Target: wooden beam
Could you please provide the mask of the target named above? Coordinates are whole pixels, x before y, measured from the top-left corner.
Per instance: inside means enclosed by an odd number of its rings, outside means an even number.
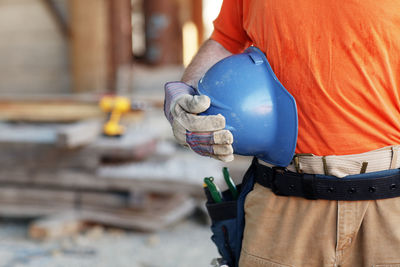
[[[105,114],[102,112],[97,103],[85,103],[70,101],[4,101],[0,100],[0,120],[18,121],[37,122],[70,122],[92,118],[102,118]]]
[[[148,231],[155,231],[163,228],[182,219],[194,211],[195,205],[195,201],[190,197],[184,194],[175,194],[166,195],[149,195],[150,200],[140,209],[123,206],[87,205],[83,203],[80,207],[68,206],[51,198],[51,202],[43,196],[43,201],[21,201],[21,198],[8,199],[0,198],[0,215],[18,217],[36,217],[46,215],[50,217],[33,223],[30,227],[29,232],[30,236],[36,239],[41,239],[56,238],[77,232],[84,226],[83,222],[98,223],[118,227]],[[21,194],[26,193],[21,190]]]
[[[179,17],[179,1],[163,0],[147,0],[143,2],[144,7],[145,19],[146,47],[146,59],[149,63],[156,64],[182,64],[182,26]]]
[[[109,55],[108,51],[109,45],[109,23],[108,0],[68,0],[69,6],[71,37],[72,72],[74,86],[73,86],[75,92],[83,92],[94,91],[101,92],[107,90],[107,76],[109,61]]]
[[[204,30],[203,15],[203,0],[192,0],[192,19],[197,28],[198,40],[198,46],[200,47],[201,45],[204,41],[204,34],[205,28]]]
[[[132,15],[131,4],[131,0],[109,0],[109,14],[110,20],[109,24],[110,30],[110,44],[109,48],[110,56],[110,61],[109,74],[110,86],[115,92],[117,88],[118,78],[118,73],[122,71],[122,69],[130,67],[133,58],[132,47],[132,25],[131,21]]]
[[[193,212],[195,208],[195,201],[186,195],[182,194],[173,194],[158,199],[154,198],[151,206],[143,210],[106,208],[92,209],[84,209],[79,212],[87,222],[101,223],[103,224],[130,229],[134,229],[144,231],[156,231],[181,220]]]
[[[98,105],[99,100],[103,94],[83,93],[85,94],[29,94],[29,93],[21,95],[0,93],[0,103],[11,102],[28,102],[53,103],[58,103],[62,102],[67,103],[74,103],[87,104]],[[145,110],[152,107],[159,108],[163,108],[163,99],[157,95],[139,94],[135,94],[133,99],[131,99],[131,105],[134,110]],[[151,79],[152,76],[157,75],[164,75],[166,68],[170,68],[169,66],[164,68],[156,69],[155,70],[153,66],[150,71],[145,71],[141,70],[140,73],[141,76],[147,75]],[[138,67],[134,68],[134,72],[139,72]],[[138,86],[144,86],[141,82]],[[178,71],[181,69],[177,67]],[[177,72],[177,70],[173,71]],[[180,72],[178,74],[179,77]]]

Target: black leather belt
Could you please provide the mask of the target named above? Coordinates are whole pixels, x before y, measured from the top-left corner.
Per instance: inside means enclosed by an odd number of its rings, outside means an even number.
[[[322,178],[312,174],[305,174],[290,172],[285,169],[275,167],[271,168],[258,163],[256,159],[252,163],[255,170],[255,179],[257,183],[271,189],[275,194],[285,196],[295,196],[310,199],[345,200],[353,201],[358,200],[370,200],[392,198],[400,196],[400,174],[393,174],[375,178],[334,178],[336,177]]]

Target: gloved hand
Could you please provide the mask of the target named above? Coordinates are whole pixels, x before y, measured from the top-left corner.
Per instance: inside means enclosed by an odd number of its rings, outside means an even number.
[[[192,150],[201,155],[215,158],[225,162],[232,161],[234,157],[232,145],[233,141],[233,137],[230,131],[225,129],[225,119],[221,114],[215,115],[201,116],[195,115],[207,110],[210,105],[210,100],[208,96],[202,95],[196,95],[194,88],[182,82],[170,82],[165,85],[165,93],[164,112],[172,127],[174,135],[180,144],[189,146]]]

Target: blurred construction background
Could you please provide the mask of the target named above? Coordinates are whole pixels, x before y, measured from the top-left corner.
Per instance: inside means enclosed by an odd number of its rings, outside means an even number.
[[[0,266],[114,266],[149,267],[210,266],[210,261],[218,254],[210,239],[209,221],[205,213],[202,181],[205,176],[214,176],[220,187],[224,189],[221,168],[227,166],[238,184],[249,163],[249,158],[237,157],[233,163],[226,164],[200,156],[175,144],[170,127],[163,114],[163,84],[168,81],[179,80],[184,69],[203,41],[208,38],[212,30],[212,21],[218,14],[222,0],[0,0]]]

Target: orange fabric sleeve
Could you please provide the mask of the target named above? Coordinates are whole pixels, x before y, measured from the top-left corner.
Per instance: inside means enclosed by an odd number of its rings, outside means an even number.
[[[210,38],[221,44],[226,49],[232,53],[240,53],[246,48],[251,45],[251,41],[243,27],[243,15],[242,6],[243,8],[242,0],[224,0],[221,9],[220,14],[214,22],[214,30]]]

